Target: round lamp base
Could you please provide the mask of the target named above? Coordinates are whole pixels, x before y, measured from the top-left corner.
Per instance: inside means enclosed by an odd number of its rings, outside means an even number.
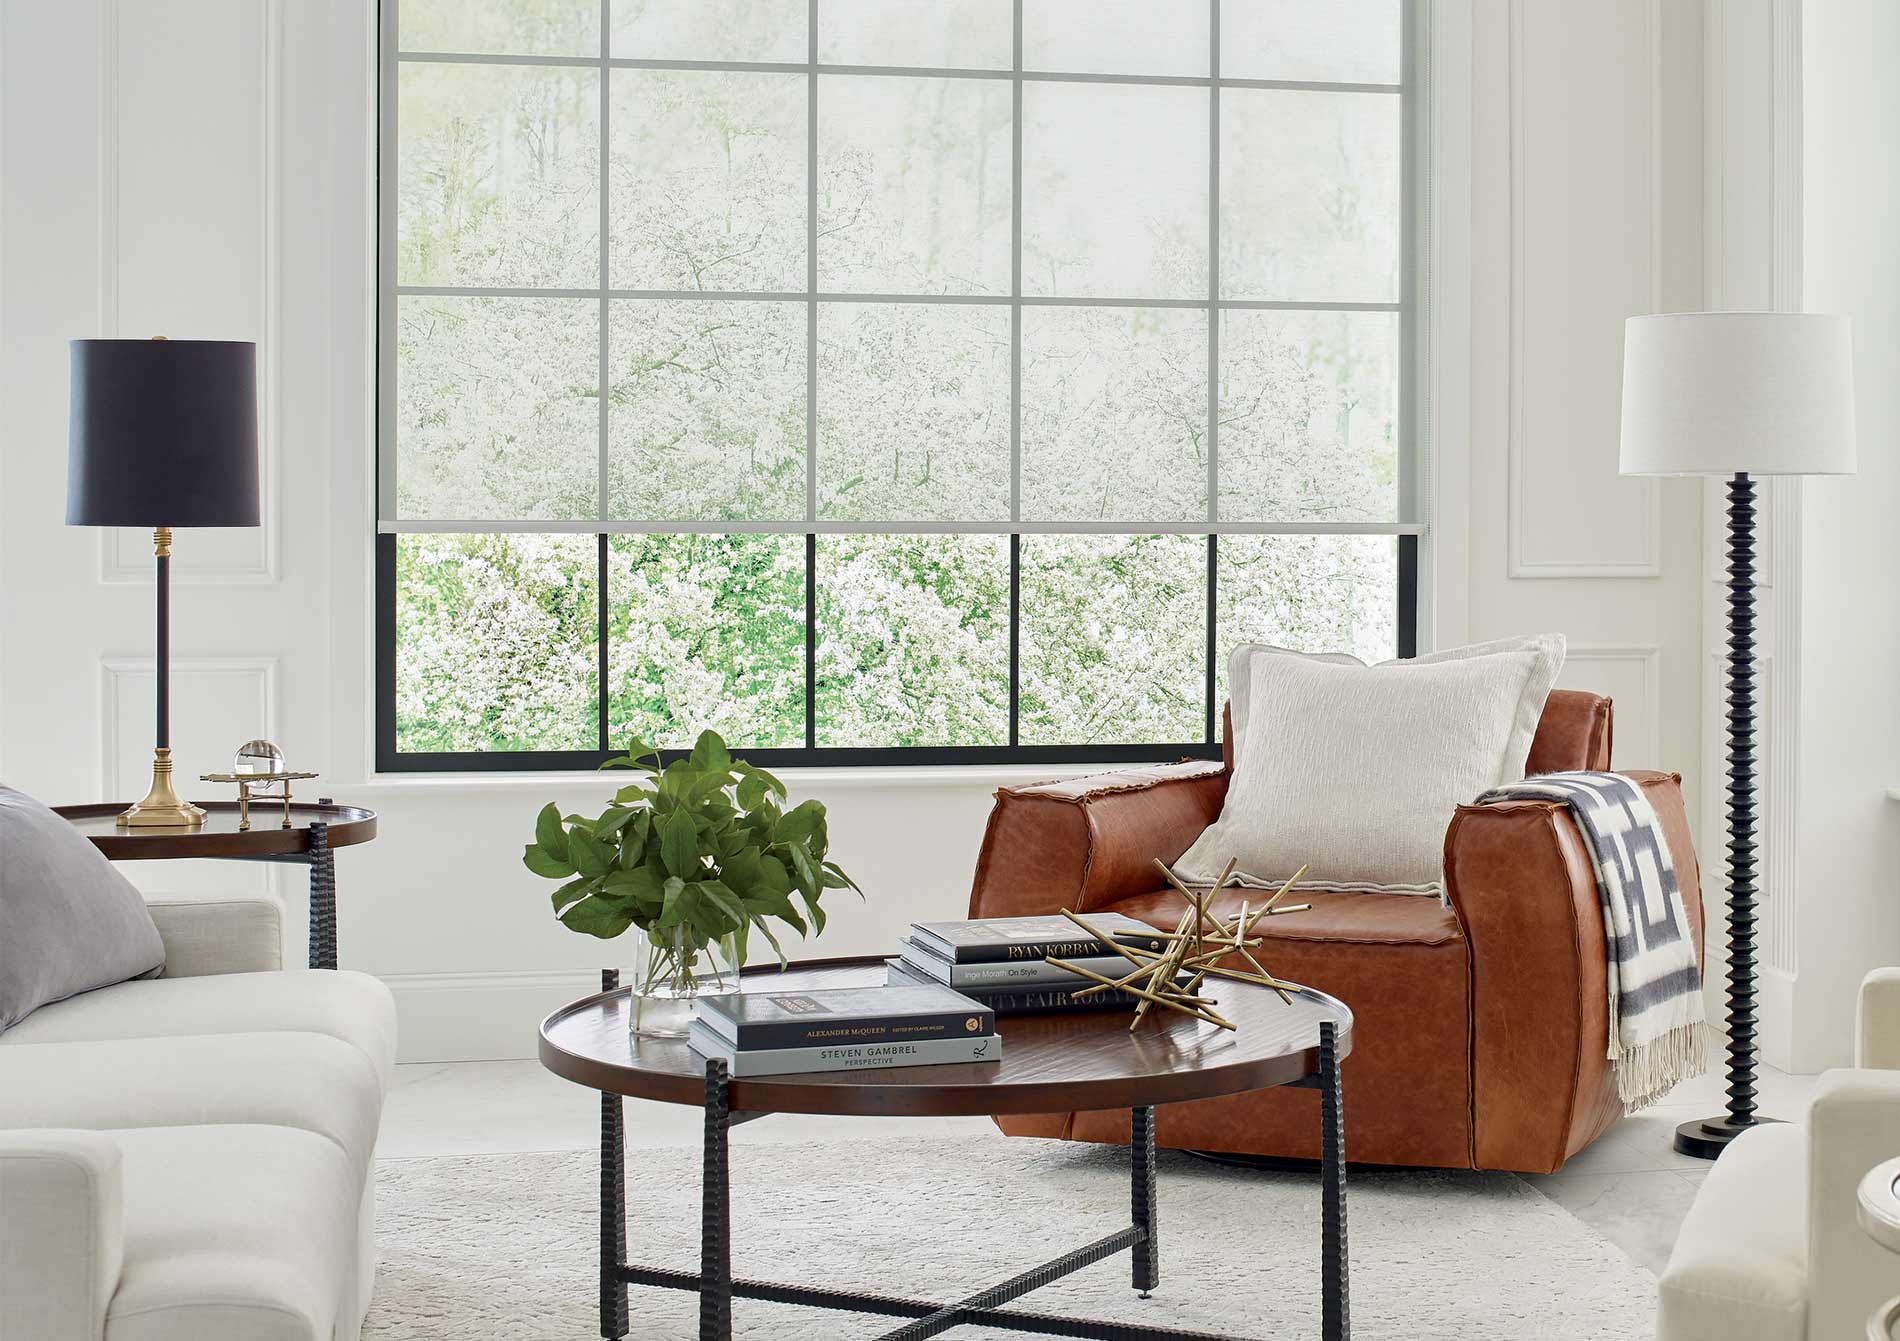
[[[1726,1115],[1716,1118],[1690,1121],[1677,1126],[1673,1147],[1679,1153],[1706,1160],[1714,1160],[1740,1134],[1756,1127],[1778,1122],[1778,1119],[1757,1116],[1744,1123],[1739,1123]]]

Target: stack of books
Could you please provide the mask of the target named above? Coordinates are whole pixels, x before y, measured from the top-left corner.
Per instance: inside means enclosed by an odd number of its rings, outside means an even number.
[[[1065,917],[1045,916],[913,924],[901,956],[886,962],[891,983],[943,983],[1003,1016],[1077,1010],[1131,1010],[1140,1000],[1131,992],[1105,989],[1078,997],[1073,994],[1093,985],[1088,979],[1047,962],[1051,957],[1067,960],[1111,978],[1124,977],[1135,965],[1101,940],[1089,936]],[[1091,923],[1118,943],[1156,953],[1164,948],[1164,940],[1152,927],[1119,913],[1092,915]]]
[[[942,984],[925,980],[883,986],[701,996],[688,1039],[691,1048],[705,1057],[723,1057],[734,1077],[994,1061],[1000,1060],[1003,1040],[995,1031],[995,1011]]]

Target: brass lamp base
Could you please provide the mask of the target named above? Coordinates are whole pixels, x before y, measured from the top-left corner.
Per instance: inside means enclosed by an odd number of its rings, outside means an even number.
[[[173,788],[171,778],[173,766],[169,747],[159,747],[154,750],[153,777],[147,796],[119,815],[117,821],[118,827],[199,827],[203,822],[206,812],[179,797]]]

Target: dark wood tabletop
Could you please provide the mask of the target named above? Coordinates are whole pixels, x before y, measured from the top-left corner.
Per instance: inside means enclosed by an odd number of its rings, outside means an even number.
[[[1132,1034],[1126,1012],[1084,1012],[1005,1017],[996,1022],[1004,1041],[1002,1061],[731,1079],[730,1100],[733,1111],[868,1115],[950,1116],[1032,1113],[1142,1107],[1253,1091],[1295,1082],[1317,1073],[1319,1026],[1326,1019],[1339,1023],[1339,1056],[1350,1052],[1352,1015],[1342,1002],[1311,989],[1300,989],[1289,1005],[1267,988],[1222,981],[1209,989],[1237,1030],[1225,1031],[1173,1011],[1156,1011]],[[697,1106],[705,1102],[705,1060],[681,1039],[631,1039],[628,1030],[629,992],[624,989],[583,998],[550,1015],[540,1027],[539,1058],[550,1071],[579,1084],[610,1093]],[[745,970],[741,991],[794,991],[882,984],[887,971],[882,957],[868,957]]]
[[[119,828],[116,817],[128,807],[129,802],[60,806],[53,809],[74,824],[110,860],[144,860],[218,857],[257,857],[305,853],[309,848],[311,822],[324,821],[331,849],[368,842],[376,836],[377,818],[375,811],[350,805],[291,803],[292,828],[281,828],[283,806],[268,800],[253,799],[250,830],[239,831],[238,803],[234,800],[193,801],[208,812],[199,827]]]

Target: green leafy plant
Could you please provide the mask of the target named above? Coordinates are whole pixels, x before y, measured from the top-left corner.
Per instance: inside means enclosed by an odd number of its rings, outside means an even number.
[[[825,806],[811,799],[785,810],[786,786],[772,774],[731,756],[722,738],[712,730],[701,733],[690,755],[659,767],[657,750],[636,739],[626,754],[605,761],[601,767],[641,770],[648,776],[621,788],[599,816],[564,815],[550,802],[538,814],[534,841],[525,847],[523,862],[536,875],[565,882],[551,895],[555,913],[569,929],[607,939],[639,927],[653,947],[656,963],[670,958],[689,979],[700,955],[713,948],[735,968],[745,960],[752,930],[764,935],[784,965],[787,955],[769,923],[775,920],[805,936],[824,929],[823,891],[859,887],[827,854],[828,834]]]

